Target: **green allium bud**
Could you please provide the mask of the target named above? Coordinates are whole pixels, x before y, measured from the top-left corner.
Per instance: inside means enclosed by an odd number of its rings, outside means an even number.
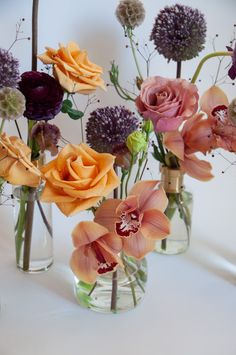
[[[232,123],[232,124],[236,126],[236,98],[234,98],[228,107],[228,115],[229,119]]]
[[[118,20],[121,24],[122,26],[133,29],[134,28],[140,25],[143,21],[145,17],[145,10],[141,1],[137,0],[121,0],[116,10],[116,16]]]
[[[147,148],[148,142],[147,144],[146,138],[144,133],[139,131],[133,131],[128,137],[126,141],[126,144],[131,154],[135,155],[141,152],[146,150]]]
[[[15,120],[22,116],[25,110],[25,98],[23,94],[17,89],[8,87],[3,87],[5,88],[0,89],[0,117],[3,119]]]

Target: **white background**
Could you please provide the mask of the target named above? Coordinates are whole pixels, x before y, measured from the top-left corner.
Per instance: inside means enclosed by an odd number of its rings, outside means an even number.
[[[76,222],[88,216],[84,213],[70,219],[62,216],[55,207],[54,212],[55,248],[55,264],[50,272],[36,276],[23,275],[14,268],[13,226],[10,208],[1,208],[0,213],[1,228],[0,249],[0,300],[1,304],[0,323],[0,355],[94,354],[101,355],[127,353],[131,354],[190,355],[236,355],[236,349],[236,221],[236,165],[232,166],[225,174],[220,173],[229,166],[225,159],[216,154],[215,158],[209,158],[213,164],[215,177],[211,182],[205,183],[187,178],[186,184],[194,194],[193,234],[191,248],[185,255],[173,257],[165,257],[154,254],[149,256],[149,278],[148,291],[144,302],[135,310],[126,314],[114,316],[104,316],[81,309],[74,301],[72,286],[72,275],[67,264],[72,248],[70,237],[71,230]],[[43,52],[46,45],[56,48],[59,42],[66,43],[70,40],[78,42],[81,48],[86,48],[92,61],[103,66],[106,82],[111,60],[115,59],[120,66],[121,80],[126,86],[136,74],[135,68],[121,28],[114,15],[118,0],[66,0],[41,0],[39,11],[39,53]],[[181,1],[181,3],[198,7],[206,16],[208,27],[206,49],[200,56],[212,51],[212,41],[216,34],[220,34],[215,44],[218,50],[224,50],[233,35],[233,26],[236,21],[236,0]],[[24,16],[23,36],[30,37],[31,0],[0,0],[0,46],[7,49],[15,38],[15,23]],[[172,1],[143,0],[146,11],[145,23],[135,31],[140,44],[148,40],[155,16],[162,7],[175,3]],[[64,137],[75,143],[80,143],[80,132],[79,123],[68,119],[63,114],[54,121],[61,127]],[[31,61],[30,42],[21,40],[13,48],[14,55],[19,58],[22,71],[30,70]],[[198,84],[201,93],[210,86],[217,69],[217,59],[207,63],[201,74]],[[167,64],[161,56],[156,56],[152,63],[152,75],[175,76],[175,64]],[[101,106],[123,104],[110,87],[107,92],[97,92]],[[182,76],[188,79],[193,73],[199,60],[184,63]],[[223,87],[231,99],[236,96],[236,87],[226,83]],[[154,161],[150,167],[153,179],[158,177],[158,167]],[[235,155],[223,153],[225,158],[235,161]],[[15,133],[14,128],[7,125],[8,132]],[[83,108],[84,99],[80,98],[78,102]],[[23,130],[25,123],[19,122]],[[150,179],[150,172],[145,176]]]

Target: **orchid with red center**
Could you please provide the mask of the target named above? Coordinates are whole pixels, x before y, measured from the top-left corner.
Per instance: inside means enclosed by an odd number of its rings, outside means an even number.
[[[97,276],[103,274],[110,272],[115,271],[118,265],[123,266],[122,262],[118,255],[122,248],[122,241],[117,235],[110,233],[107,228],[94,222],[90,222],[82,221],[74,229],[72,233],[73,243],[76,249],[73,252],[70,263],[73,273],[80,279],[87,283],[91,284],[95,283]]]
[[[137,259],[141,259],[148,253],[154,250],[156,240],[164,239],[170,232],[170,223],[164,212],[168,204],[168,200],[162,187],[155,189],[158,181],[140,181],[135,184],[131,190],[128,196],[125,200],[113,199],[109,199],[103,202],[96,212],[95,217],[95,221],[106,227],[110,232],[114,232],[123,240],[123,250],[127,255],[135,257]]]

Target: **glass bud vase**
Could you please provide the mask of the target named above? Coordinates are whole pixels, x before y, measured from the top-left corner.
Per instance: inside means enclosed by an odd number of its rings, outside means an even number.
[[[99,275],[95,284],[91,285],[79,280],[75,277],[74,289],[76,298],[79,304],[84,307],[97,312],[108,313],[118,313],[130,310],[136,307],[143,299],[145,293],[147,278],[147,264],[146,259],[139,260],[123,255],[122,257],[124,268],[118,267],[116,271],[104,274],[105,275]]]
[[[169,219],[171,223],[171,234],[166,238],[156,243],[156,252],[163,254],[173,255],[183,253],[188,249],[190,243],[191,227],[191,222],[193,203],[193,197],[191,193],[186,191],[183,183],[184,177],[183,173],[177,169],[170,169],[166,167],[162,167],[161,172],[161,182],[164,189],[167,195],[169,202],[165,214]]]
[[[42,186],[35,188],[25,186],[15,187],[13,192],[14,202],[15,234],[16,263],[18,268],[25,272],[32,273],[36,273],[45,271],[49,269],[53,263],[53,244],[52,221],[52,208],[50,203],[42,203],[40,200],[40,195],[42,190]]]

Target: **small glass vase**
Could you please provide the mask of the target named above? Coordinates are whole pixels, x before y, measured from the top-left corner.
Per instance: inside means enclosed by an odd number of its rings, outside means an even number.
[[[162,185],[166,193],[169,201],[167,208],[165,212],[166,216],[170,219],[171,225],[171,234],[166,238],[156,243],[155,251],[162,254],[174,255],[186,252],[188,248],[190,243],[191,229],[191,225],[193,202],[193,197],[192,193],[186,191],[183,184],[184,176],[180,170],[176,169],[170,169],[164,166],[161,170],[161,179]]]
[[[14,200],[15,235],[16,263],[18,268],[24,272],[35,273],[46,271],[53,265],[53,243],[52,220],[52,208],[50,203],[43,203],[40,201],[40,197],[42,190],[42,186],[35,188],[25,186],[15,187],[13,192]]]
[[[147,264],[146,259],[139,260],[123,255],[122,257],[124,268],[118,267],[116,271],[99,276],[98,277],[96,283],[92,285],[79,280],[75,276],[75,282],[74,286],[75,296],[79,304],[83,307],[88,308],[94,311],[104,313],[121,313],[135,308],[143,299],[145,293],[147,278]]]

